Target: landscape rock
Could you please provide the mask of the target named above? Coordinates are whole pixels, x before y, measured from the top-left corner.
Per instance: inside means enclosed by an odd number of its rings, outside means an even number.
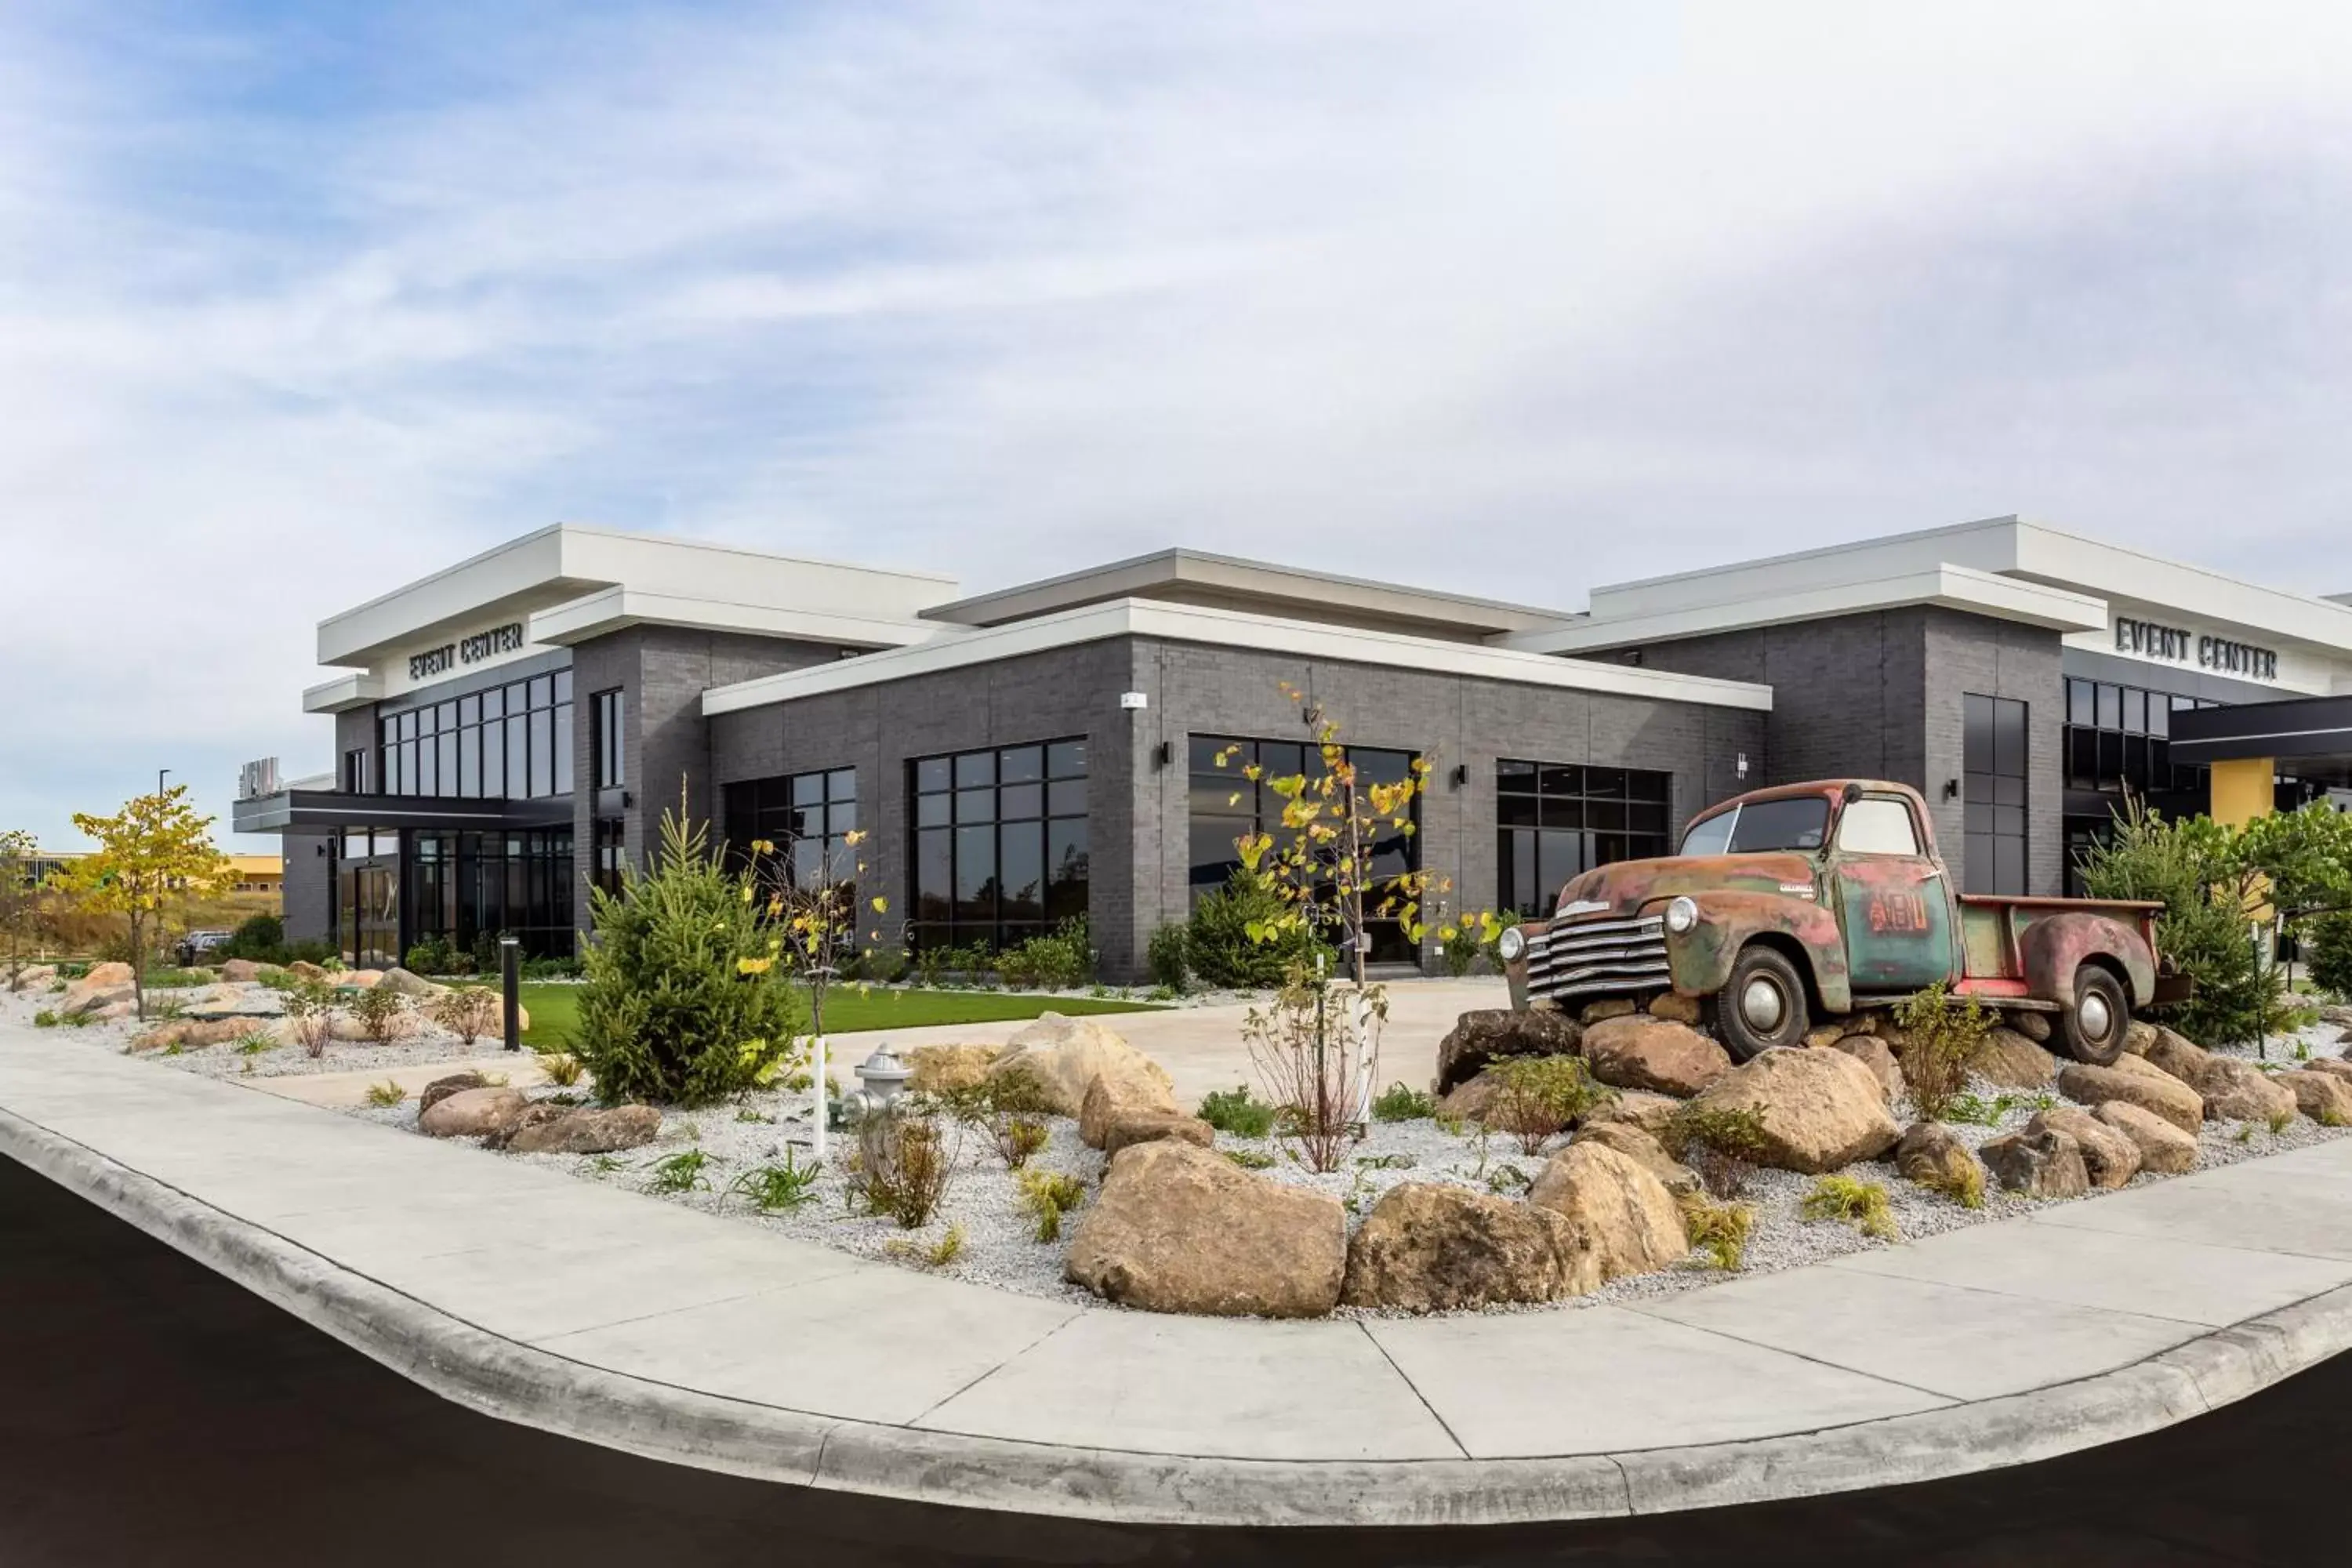
[[[1906,1085],[1899,1064],[1888,1044],[1873,1034],[1843,1035],[1828,1047],[1852,1057],[1869,1069],[1879,1084],[1884,1097],[1890,1106],[1906,1092]]]
[[[331,1038],[350,1043],[374,1043],[358,1019],[347,1014],[338,1013],[330,1023]],[[393,1016],[386,1023],[386,1043],[404,1038],[417,1033],[422,1025],[415,1014],[402,1012]]]
[[[1158,1079],[1136,1070],[1131,1063],[1112,1061],[1108,1071],[1098,1073],[1087,1090],[1081,1102],[1079,1123],[1081,1139],[1089,1148],[1107,1149],[1107,1140],[1115,1124],[1154,1117],[1181,1117],[1164,1074]]]
[[[1894,1158],[1898,1172],[1904,1178],[1947,1192],[1965,1185],[1972,1171],[1982,1180],[1981,1162],[1952,1129],[1939,1122],[1919,1121],[1906,1130],[1896,1146]]]
[[[2053,1029],[2050,1016],[2042,1012],[2021,1011],[2009,1015],[2008,1026],[2037,1045],[2046,1045],[2053,1036]]]
[[[1701,1184],[1696,1173],[1672,1158],[1654,1136],[1630,1123],[1613,1122],[1585,1125],[1575,1133],[1572,1142],[1590,1142],[1607,1147],[1633,1161],[1658,1179],[1676,1197],[1699,1192]]]
[[[1439,1045],[1434,1092],[1442,1096],[1457,1086],[1472,1080],[1492,1062],[1515,1057],[1567,1054],[1576,1051],[1581,1032],[1580,1024],[1561,1013],[1547,1010],[1478,1009],[1462,1014]]]
[[[2004,1188],[2039,1200],[2081,1196],[2089,1190],[2089,1178],[2078,1146],[2069,1134],[2046,1127],[2036,1130],[2021,1130],[1990,1140],[1978,1151],[1987,1167]]]
[[[2102,1121],[2090,1112],[2075,1107],[2059,1107],[2035,1114],[2022,1131],[2032,1133],[2046,1130],[2062,1133],[2074,1141],[2088,1183],[2095,1187],[2109,1189],[2123,1187],[2143,1167],[2138,1142],[2121,1130]]]
[[[2212,1056],[2208,1060],[2201,1081],[2194,1086],[2203,1097],[2207,1117],[2215,1120],[2265,1122],[2297,1113],[2297,1098],[2294,1090],[2276,1082],[2252,1063],[2235,1058]]]
[[[460,1091],[488,1087],[488,1080],[478,1071],[466,1071],[437,1079],[427,1084],[419,1096],[419,1116],[430,1110],[442,1100]]]
[[[2157,1027],[2144,1055],[2149,1063],[2203,1093],[2202,1079],[2213,1058],[2211,1054],[2170,1029]]]
[[[1895,1145],[1903,1131],[1889,1114],[1877,1080],[1862,1062],[1842,1051],[1799,1048],[1769,1048],[1715,1081],[1691,1102],[1701,1109],[1754,1110],[1760,1118],[1763,1141],[1757,1163],[1809,1174],[1832,1172],[1856,1161],[1877,1158]]]
[[[55,965],[27,965],[17,973],[15,981],[16,989],[20,992],[39,989],[51,984],[58,978]]]
[[[1178,1112],[1123,1116],[1110,1125],[1101,1144],[1106,1154],[1115,1156],[1120,1150],[1137,1144],[1169,1139],[1181,1141],[1204,1149],[1213,1146],[1214,1130],[1207,1121]]]
[[[1634,1127],[1654,1137],[1662,1134],[1683,1102],[1668,1096],[1638,1089],[1622,1090],[1590,1112],[1581,1122],[1585,1128],[1609,1124],[1622,1124]]]
[[[1818,1026],[1807,1032],[1804,1043],[1808,1048],[1828,1048],[1850,1033],[1872,1033],[1865,1020],[1853,1019],[1836,1019],[1825,1025]]]
[[[92,986],[86,981],[73,984],[58,1000],[53,1010],[64,1017],[93,1015],[121,1016],[121,1013],[110,1010],[134,1007],[137,999],[131,984]]]
[[[2073,1061],[2061,1068],[2056,1087],[2068,1099],[2094,1109],[2113,1100],[2131,1105],[2157,1115],[2193,1138],[2204,1117],[2204,1102],[2196,1090],[2137,1056],[2126,1055],[2105,1068]]]
[[[1014,1036],[989,1072],[992,1077],[1019,1068],[1031,1072],[1044,1087],[1056,1114],[1077,1116],[1095,1078],[1107,1073],[1123,1079],[1133,1075],[1155,1079],[1172,1095],[1173,1084],[1165,1068],[1129,1044],[1121,1036],[1089,1018],[1072,1018],[1050,1010]]]
[[[446,988],[434,984],[402,967],[395,967],[383,972],[377,984],[378,987],[412,999],[424,999],[441,994]]]
[[[1591,1268],[1598,1283],[1664,1268],[1687,1254],[1688,1243],[1676,1201],[1663,1182],[1635,1160],[1597,1141],[1578,1141],[1552,1157],[1529,1188],[1528,1205],[1556,1212],[1570,1222],[1583,1258],[1576,1269]]]
[[[2000,1087],[2028,1089],[2045,1088],[2054,1080],[2058,1066],[2052,1054],[2019,1032],[2007,1027],[1994,1027],[1969,1058],[1968,1068]]]
[[[1638,1010],[1633,1000],[1622,997],[1611,997],[1586,1004],[1580,1010],[1580,1020],[1587,1027],[1599,1022],[1633,1014]]]
[[[328,978],[330,973],[320,965],[303,960],[294,960],[286,966],[287,973],[299,980],[306,982],[320,982]]]
[[[1601,1282],[1591,1253],[1581,1246],[1570,1221],[1549,1208],[1436,1183],[1408,1183],[1391,1189],[1366,1217],[1349,1247],[1341,1301],[1351,1306],[1422,1312],[1482,1308],[1497,1304],[1549,1301],[1593,1289]]]
[[[1110,1163],[1099,1194],[1080,1220],[1064,1261],[1066,1278],[1108,1300],[1145,1310],[1223,1316],[1306,1317],[1325,1315],[1338,1303],[1347,1262],[1346,1215],[1338,1198],[1257,1177],[1215,1153],[1180,1141],[1161,1140],[1125,1148]]]
[[[919,1093],[939,1093],[971,1089],[981,1083],[1006,1048],[1001,1045],[984,1044],[938,1044],[917,1047],[904,1053],[903,1058],[911,1072],[905,1089]]]
[[[2143,1020],[2134,1020],[2127,1027],[2123,1049],[2128,1054],[2144,1057],[2157,1037],[2157,1026]]]
[[[337,978],[337,984],[346,988],[356,989],[372,989],[381,983],[384,972],[373,970],[362,969],[341,973]]]
[[[1465,1082],[1457,1085],[1444,1094],[1438,1103],[1437,1110],[1441,1115],[1484,1123],[1503,1087],[1500,1078],[1490,1070]]]
[[[229,959],[221,965],[223,981],[233,983],[256,983],[261,978],[264,966],[257,961],[243,959]]]
[[[2299,1112],[2322,1125],[2333,1127],[2352,1126],[2352,1075],[2340,1076],[2318,1070],[2291,1070],[2279,1073],[2273,1081],[2293,1094]]]
[[[2139,1151],[2142,1171],[2172,1175],[2194,1169],[2198,1156],[2198,1140],[2152,1111],[2118,1100],[2099,1105],[2095,1113],[2101,1122],[2132,1141]]]
[[[638,1147],[654,1141],[663,1118],[656,1108],[645,1105],[625,1105],[605,1109],[588,1107],[562,1109],[561,1115],[526,1126],[520,1125],[494,1142],[514,1153],[558,1153],[585,1155],[611,1152]]]
[[[1651,999],[1647,1010],[1651,1016],[1694,1026],[1702,1021],[1704,1011],[1698,1000],[1667,991]]]
[[[521,1091],[509,1087],[467,1089],[445,1096],[419,1116],[419,1131],[432,1137],[486,1137],[497,1133],[521,1116],[530,1102]]]
[[[240,1019],[184,1019],[166,1022],[144,1032],[131,1042],[134,1049],[167,1049],[175,1046],[184,1050],[211,1047],[238,1038],[248,1026],[247,1021]]]
[[[2352,1083],[2352,1059],[2318,1058],[2303,1064],[2304,1069],[2322,1073]]]
[[[98,987],[131,986],[135,979],[131,965],[125,962],[110,961],[93,964],[78,984]]]
[[[1733,1069],[1730,1058],[1722,1046],[1685,1025],[1643,1014],[1608,1019],[1585,1028],[1581,1049],[1595,1079],[1612,1087],[1684,1096],[1696,1094]]]

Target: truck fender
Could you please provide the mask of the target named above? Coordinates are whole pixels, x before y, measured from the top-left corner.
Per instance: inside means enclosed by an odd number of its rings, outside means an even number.
[[[1688,932],[1668,935],[1669,966],[1675,992],[1699,998],[1720,993],[1742,948],[1761,935],[1787,939],[1801,950],[1824,1011],[1833,1015],[1851,1012],[1852,994],[1843,938],[1833,911],[1815,902],[1767,892],[1720,889],[1693,896],[1701,911],[1699,922]]]
[[[2019,939],[2019,957],[2031,996],[2071,1004],[2077,972],[2084,960],[2096,955],[2111,958],[2123,972],[2136,1009],[2149,1005],[2154,999],[2156,970],[2153,955],[2145,939],[2110,917],[2081,910],[2056,913],[2030,924]]]

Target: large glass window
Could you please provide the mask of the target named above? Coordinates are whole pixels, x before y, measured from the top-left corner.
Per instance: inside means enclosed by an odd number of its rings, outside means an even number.
[[[593,757],[593,786],[600,790],[621,786],[625,782],[624,759],[625,719],[625,692],[618,688],[595,693],[592,706],[592,750]]]
[[[845,879],[854,875],[857,856],[846,837],[860,826],[856,769],[837,769],[739,782],[726,786],[724,803],[728,843],[739,865],[748,863],[754,840],[774,845],[777,860],[801,886],[820,879],[828,861],[833,878]]]
[[[2027,746],[2029,707],[2022,701],[1972,694],[1964,696],[1964,820],[1966,841],[1963,890],[1974,893],[2024,895],[2027,891]],[[2105,687],[2097,700],[2102,714],[2108,709],[2107,692],[2116,692],[2115,710],[2122,713],[2121,692]]]
[[[1190,894],[1193,903],[1223,886],[1241,866],[1237,839],[1279,829],[1284,802],[1270,786],[1271,780],[1299,775],[1322,776],[1321,748],[1301,742],[1195,735],[1190,742]],[[1419,836],[1384,824],[1373,844],[1372,872],[1379,879],[1406,874],[1419,868]],[[1409,774],[1412,752],[1353,745],[1345,749],[1346,760],[1356,768],[1360,786],[1400,782]],[[1398,920],[1368,921],[1369,961],[1379,963],[1413,963],[1419,956]],[[1420,802],[1416,795],[1409,819],[1418,826]],[[1260,773],[1254,782],[1247,773],[1254,764]]]
[[[1498,900],[1502,908],[1531,919],[1549,916],[1563,884],[1587,868],[1618,860],[1667,854],[1671,773],[1504,758],[1497,762]]]
[[[2202,765],[2172,763],[2169,753],[2169,718],[2173,712],[2218,704],[2193,698],[2078,679],[2066,680],[2066,722],[2062,742],[2067,789],[2110,794],[2158,795],[2181,791],[2203,794],[2207,786],[2207,771]]]
[[[910,859],[910,941],[916,948],[981,943],[999,950],[1087,913],[1088,868],[1087,763],[1086,741],[1074,739],[914,760],[909,765],[912,852]]]
[[[516,933],[526,955],[560,957],[573,952],[573,834],[569,828],[498,833],[413,833],[406,862],[406,941],[438,935],[470,952],[484,936]],[[378,834],[379,854],[385,835]]]
[[[471,798],[537,798],[570,795],[572,786],[572,676],[567,670],[383,716],[380,721],[380,773],[383,793],[397,795]]]

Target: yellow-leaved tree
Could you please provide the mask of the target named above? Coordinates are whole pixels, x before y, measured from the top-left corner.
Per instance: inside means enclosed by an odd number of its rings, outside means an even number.
[[[779,856],[771,841],[754,841],[754,856],[772,869],[761,878],[770,949],[767,958],[739,960],[739,971],[761,973],[780,962],[808,991],[811,1007],[814,1108],[813,1148],[819,1159],[824,1157],[828,1090],[824,1009],[829,990],[842,980],[842,970],[882,939],[878,925],[866,928],[867,913],[877,920],[888,911],[887,900],[871,895],[861,904],[857,889],[869,875],[860,849],[867,836],[864,830],[852,830],[832,842],[820,832],[793,839]]]
[[[37,933],[42,889],[34,879],[35,840],[30,833],[21,830],[0,831],[0,982],[8,992],[19,991]]]
[[[99,844],[98,851],[70,865],[67,892],[80,907],[94,913],[121,915],[126,921],[137,1012],[144,1018],[144,979],[149,943],[170,910],[185,900],[215,896],[233,879],[233,868],[214,846],[210,831],[215,818],[198,816],[188,800],[186,785],[133,798],[111,817],[75,813],[74,826]]]

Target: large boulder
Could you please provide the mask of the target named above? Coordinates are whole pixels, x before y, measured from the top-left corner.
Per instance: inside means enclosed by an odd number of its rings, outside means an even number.
[[[1120,1118],[1110,1124],[1100,1145],[1107,1155],[1115,1156],[1119,1151],[1131,1145],[1166,1139],[1181,1141],[1206,1150],[1213,1145],[1214,1129],[1207,1121],[1179,1112],[1162,1113],[1155,1112]]]
[[[2168,1028],[2157,1027],[2143,1055],[2149,1063],[2202,1092],[2201,1079],[2213,1059],[2212,1054]]]
[[[1705,1016],[1704,1007],[1698,1000],[1671,992],[1666,992],[1651,998],[1646,1010],[1651,1016],[1694,1026],[1701,1023]]]
[[[418,1130],[432,1137],[488,1137],[499,1133],[522,1115],[530,1103],[520,1090],[506,1087],[487,1087],[461,1090],[441,1099],[419,1117]]]
[[[1466,1121],[1485,1122],[1504,1087],[1499,1075],[1490,1070],[1453,1087],[1437,1103],[1437,1114]]]
[[[1513,1057],[1566,1054],[1577,1050],[1581,1030],[1577,1021],[1552,1010],[1482,1009],[1463,1013],[1438,1046],[1435,1091],[1441,1095],[1475,1078],[1490,1063]]]
[[[92,988],[86,981],[70,985],[53,1008],[60,1016],[121,1016],[136,1008],[136,992],[129,984]]]
[[[1581,1049],[1594,1077],[1603,1083],[1623,1089],[1640,1089],[1678,1096],[1695,1095],[1732,1069],[1731,1059],[1721,1045],[1685,1025],[1642,1013],[1601,1021],[1584,1029]]]
[[[307,961],[294,960],[286,966],[287,973],[299,982],[320,982],[329,978],[330,972],[321,966]]]
[[[2140,1170],[2155,1173],[2181,1173],[2195,1168],[2199,1149],[2197,1139],[2163,1118],[2136,1105],[2116,1100],[2099,1105],[2095,1113],[2100,1122],[2130,1140],[2140,1152]]]
[[[1551,1158],[1530,1187],[1528,1204],[1560,1214],[1574,1230],[1578,1247],[1599,1282],[1663,1268],[1687,1254],[1688,1243],[1676,1201],[1663,1182],[1633,1159],[1596,1141],[1576,1142]]]
[[[1898,1173],[1906,1179],[1946,1193],[1966,1190],[1972,1183],[1980,1189],[1983,1179],[1982,1165],[1976,1155],[1952,1129],[1939,1122],[1920,1121],[1906,1130],[1895,1148],[1895,1160]]]
[[[1676,1197],[1699,1193],[1702,1184],[1696,1173],[1669,1155],[1656,1137],[1630,1123],[1613,1122],[1599,1124],[1589,1123],[1577,1131],[1572,1142],[1593,1143],[1612,1149],[1649,1171]]]
[[[1809,1174],[1820,1174],[1884,1154],[1898,1142],[1902,1130],[1889,1114],[1876,1079],[1862,1062],[1842,1052],[1799,1047],[1768,1049],[1714,1082],[1691,1103],[1708,1110],[1754,1110],[1760,1119],[1762,1138],[1757,1163]]]
[[[224,982],[241,984],[257,982],[262,976],[264,966],[256,961],[234,958],[225,962],[220,969]]]
[[[2210,1056],[2200,1081],[2194,1086],[2204,1099],[2206,1113],[2210,1119],[2245,1121],[2268,1121],[2294,1116],[2298,1108],[2295,1091],[2276,1082],[2252,1063],[2237,1058]]]
[[[2027,1128],[1989,1141],[1978,1151],[1985,1164],[2004,1188],[2039,1200],[2081,1196],[2089,1190],[2089,1177],[2078,1146],[2070,1135],[2053,1128]]]
[[[1089,1018],[1072,1018],[1050,1010],[1013,1037],[987,1075],[993,1078],[1017,1069],[1031,1073],[1045,1089],[1055,1113],[1076,1117],[1081,1112],[1087,1092],[1097,1076],[1154,1079],[1172,1095],[1173,1084],[1166,1069],[1125,1041],[1119,1035]]]
[[[469,1070],[439,1078],[428,1083],[419,1095],[419,1111],[420,1117],[441,1100],[461,1091],[488,1087],[488,1080],[481,1072]]]
[[[2125,1132],[2097,1119],[2090,1112],[2076,1107],[2056,1107],[2032,1117],[2023,1131],[2030,1133],[2048,1129],[2062,1132],[2074,1142],[2089,1184],[2094,1187],[2112,1189],[2125,1185],[2143,1166],[2138,1142]]]
[[[2046,1045],[2052,1037],[2053,1031],[2050,1015],[2035,1011],[2018,1011],[2008,1016],[2008,1026],[2037,1045]]]
[[[2053,1083],[2058,1066],[2051,1053],[2022,1034],[2007,1027],[1995,1027],[1990,1030],[1969,1058],[1968,1068],[1999,1086],[2015,1089],[2042,1089]]]
[[[2145,1020],[2134,1020],[2127,1027],[2123,1047],[2126,1052],[2136,1056],[2144,1057],[2157,1037],[2157,1026]]]
[[[57,978],[56,965],[51,964],[27,965],[16,973],[13,982],[13,989],[19,991],[37,990],[50,985]]]
[[[381,983],[385,972],[370,969],[361,969],[343,972],[336,977],[336,984],[343,988],[353,989],[372,989]]]
[[[1150,1310],[1225,1316],[1305,1317],[1325,1315],[1339,1302],[1347,1258],[1346,1213],[1337,1198],[1251,1174],[1215,1153],[1180,1141],[1160,1140],[1123,1149],[1111,1162],[1098,1195],[1080,1221],[1065,1258],[1068,1279],[1113,1302]]]
[[[424,999],[438,994],[445,989],[402,967],[395,967],[383,972],[376,987],[412,999]]]
[[[1622,1124],[1635,1128],[1655,1137],[1663,1133],[1683,1102],[1668,1096],[1637,1089],[1622,1090],[1591,1111],[1581,1124],[1587,1128],[1606,1124]]]
[[[2304,1064],[2302,1070],[2318,1072],[2352,1083],[2352,1061],[2340,1058],[2315,1058]]]
[[[249,1025],[243,1019],[183,1019],[160,1025],[135,1037],[131,1043],[133,1049],[169,1049],[174,1047],[184,1050],[211,1047],[241,1037]]]
[[[2352,1126],[2352,1076],[2341,1076],[2315,1070],[2291,1070],[2278,1074],[2273,1082],[2293,1093],[2299,1112],[2322,1125],[2333,1127]]]
[[[83,976],[80,984],[100,987],[127,986],[134,983],[133,967],[126,962],[110,961],[93,964]]]
[[[1133,1063],[1113,1060],[1108,1070],[1097,1074],[1082,1099],[1079,1115],[1080,1138],[1089,1147],[1105,1150],[1109,1133],[1116,1124],[1150,1118],[1181,1118],[1164,1074],[1156,1078],[1134,1069]]]
[[[1348,1305],[1426,1312],[1556,1300],[1592,1289],[1601,1283],[1594,1255],[1582,1246],[1571,1222],[1551,1209],[1439,1183],[1408,1183],[1391,1189],[1366,1217],[1349,1246],[1341,1300]]]
[[[1842,1052],[1863,1063],[1878,1081],[1884,1098],[1890,1106],[1906,1092],[1906,1084],[1899,1063],[1888,1044],[1873,1034],[1843,1035],[1828,1047]]]
[[[2106,1067],[2071,1061],[2060,1069],[2056,1087],[2069,1100],[2094,1108],[2116,1100],[2149,1111],[2193,1137],[2204,1119],[2204,1103],[2197,1091],[2138,1057],[2126,1055]]]
[[[492,1142],[515,1153],[553,1153],[593,1155],[639,1147],[653,1141],[663,1121],[659,1110],[647,1105],[625,1105],[610,1108],[557,1108],[562,1114],[518,1125]]]
[[[1610,997],[1586,1004],[1581,1007],[1579,1016],[1580,1023],[1587,1026],[1609,1019],[1634,1014],[1640,1010],[1632,999],[1622,997]]]
[[[911,1074],[905,1087],[914,1092],[937,1094],[971,1089],[979,1085],[1007,1047],[999,1044],[938,1044],[916,1047],[904,1053],[903,1058]]]

